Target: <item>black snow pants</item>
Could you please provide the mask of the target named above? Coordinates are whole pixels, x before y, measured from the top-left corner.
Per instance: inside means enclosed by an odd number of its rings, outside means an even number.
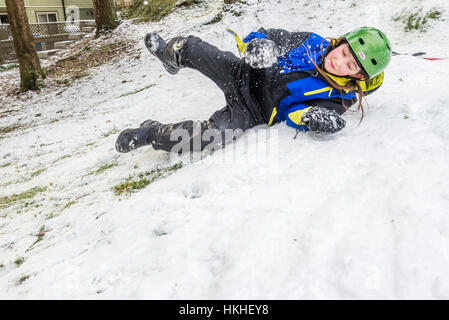
[[[161,149],[170,152],[178,142],[169,138],[174,129],[183,129],[188,132],[190,151],[200,151],[207,147],[226,144],[236,139],[236,134],[229,140],[229,135],[224,133],[230,129],[242,132],[259,124],[268,123],[260,103],[251,95],[251,84],[255,82],[250,66],[230,52],[224,52],[197,37],[188,36],[181,50],[181,66],[191,68],[200,72],[212,80],[224,92],[226,106],[212,114],[208,121],[185,121],[177,123],[164,125],[159,129],[152,142],[154,149]],[[222,141],[211,141],[207,139],[201,139],[201,144],[192,142],[197,134],[204,132],[208,129],[218,130],[221,135]]]

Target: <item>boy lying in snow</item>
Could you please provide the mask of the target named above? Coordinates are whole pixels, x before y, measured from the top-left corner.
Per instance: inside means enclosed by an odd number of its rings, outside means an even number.
[[[226,106],[212,115],[208,121],[185,121],[169,124],[163,124],[154,120],[148,120],[142,123],[139,128],[124,130],[117,139],[116,148],[118,152],[128,152],[139,147],[152,144],[153,148],[170,152],[175,145],[183,144],[182,150],[197,151],[216,148],[232,141],[245,130],[264,123],[270,125],[284,121],[290,126],[300,131],[310,131],[326,134],[337,132],[345,127],[345,122],[341,115],[358,100],[358,109],[363,120],[364,110],[362,104],[362,98],[378,89],[383,81],[383,71],[390,61],[392,52],[390,42],[380,30],[368,27],[363,27],[346,34],[338,39],[331,38],[327,40],[314,33],[306,32],[290,32],[279,29],[261,29],[251,33],[245,38],[244,59],[240,59],[230,52],[224,52],[196,37],[175,37],[167,43],[156,33],[148,33],[145,38],[145,45],[152,54],[159,58],[168,72],[175,75],[183,67],[195,69],[211,79],[223,91],[226,101]]]

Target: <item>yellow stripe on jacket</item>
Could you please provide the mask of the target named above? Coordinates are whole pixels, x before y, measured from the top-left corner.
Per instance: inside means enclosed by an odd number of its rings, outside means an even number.
[[[306,108],[301,110],[297,110],[292,112],[288,114],[288,118],[294,123],[298,125],[305,125],[304,121],[303,123],[302,120],[302,116],[305,112],[311,108],[312,107],[308,107]]]

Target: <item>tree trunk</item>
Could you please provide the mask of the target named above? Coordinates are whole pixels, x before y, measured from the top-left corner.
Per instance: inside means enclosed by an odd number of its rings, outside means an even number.
[[[113,30],[118,24],[114,7],[113,0],[93,0],[93,4],[96,23],[97,31],[96,29],[96,34],[97,38],[102,32],[109,30]]]
[[[39,58],[37,54],[33,38],[24,6],[24,0],[6,0],[7,12],[14,44],[16,54],[19,62],[21,79],[21,83],[20,87],[22,91],[33,90],[38,89],[38,83],[39,75],[45,78],[45,75],[42,70]]]

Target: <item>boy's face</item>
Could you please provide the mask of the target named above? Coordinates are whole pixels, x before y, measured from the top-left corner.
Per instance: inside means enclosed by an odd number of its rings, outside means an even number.
[[[357,78],[364,78],[361,74],[362,70],[361,70],[352,54],[348,44],[344,43],[336,48],[329,52],[325,59],[324,63],[324,67],[326,71],[335,75],[340,76],[349,76]]]

